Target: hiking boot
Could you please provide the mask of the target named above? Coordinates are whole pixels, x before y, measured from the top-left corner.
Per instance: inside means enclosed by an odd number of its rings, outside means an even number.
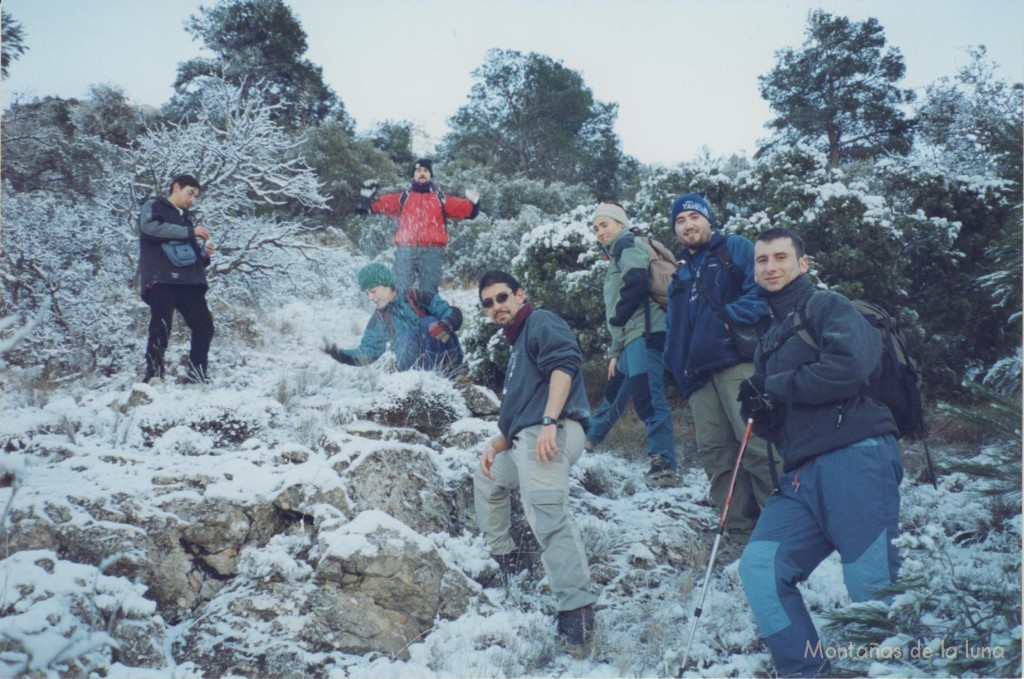
[[[576,609],[558,612],[557,631],[560,638],[566,643],[581,650],[592,642],[595,624],[595,613],[593,605],[587,605]]]
[[[657,455],[651,455],[651,467],[645,475],[645,481],[648,486],[654,488],[658,488],[675,487],[679,485],[679,480],[674,470],[665,464],[661,457]]]

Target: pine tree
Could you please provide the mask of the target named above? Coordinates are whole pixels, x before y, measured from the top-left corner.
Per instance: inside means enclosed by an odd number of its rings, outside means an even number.
[[[899,107],[914,100],[914,91],[897,87],[905,72],[903,57],[896,47],[887,47],[883,28],[875,18],[858,23],[814,9],[808,16],[806,38],[800,50],[786,48],[776,53],[777,63],[771,72],[759,78],[761,94],[779,116],[768,124],[780,134],[769,147],[804,140],[827,152],[830,165],[834,167],[845,161],[875,157],[884,153],[906,153],[911,147],[911,124]]]

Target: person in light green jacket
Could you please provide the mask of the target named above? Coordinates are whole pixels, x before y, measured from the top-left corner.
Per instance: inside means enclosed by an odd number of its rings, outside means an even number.
[[[664,391],[664,365],[662,357],[665,338],[665,311],[650,295],[648,250],[635,237],[623,207],[614,202],[604,202],[599,205],[592,218],[595,235],[609,261],[604,284],[604,296],[607,326],[612,339],[609,351],[608,378],[602,402],[591,420],[587,433],[588,445],[594,447],[602,442],[631,401],[638,415],[646,425],[647,450],[651,466],[644,479],[651,487],[669,487],[678,485],[671,413]]]

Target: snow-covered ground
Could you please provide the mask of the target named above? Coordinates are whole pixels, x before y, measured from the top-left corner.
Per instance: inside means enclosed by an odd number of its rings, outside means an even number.
[[[216,379],[210,386],[134,386],[131,374],[34,387],[14,368],[4,380],[0,429],[0,506],[5,507],[0,602],[0,676],[18,669],[49,676],[68,666],[70,674],[118,677],[212,677],[187,658],[175,658],[172,648],[190,630],[191,619],[166,627],[164,663],[146,668],[127,666],[109,651],[109,631],[87,621],[122,616],[139,623],[158,614],[143,585],[105,571],[118,556],[96,546],[94,563],[79,563],[47,550],[17,552],[19,525],[10,518],[33,507],[43,517],[106,503],[122,512],[128,496],[139,512],[157,512],[147,499],[168,493],[164,477],[200,479],[192,490],[176,490],[181,501],[271,498],[293,484],[319,484],[332,456],[326,442],[336,440],[390,394],[415,387],[442,399],[456,393],[436,376],[385,374],[378,365],[360,368],[339,365],[316,350],[323,335],[346,347],[355,345],[369,315],[365,307],[339,308],[341,301],[293,302],[269,312],[262,338],[245,343],[215,339],[211,360]],[[482,576],[493,566],[475,528],[422,536],[449,565],[486,584],[467,612],[452,620],[439,619],[431,632],[408,646],[408,656],[329,654],[326,674],[339,677],[674,676],[679,667],[718,520],[708,500],[706,477],[693,460],[686,460],[679,488],[651,490],[643,485],[644,466],[621,451],[603,449],[586,455],[572,472],[572,503],[600,590],[597,638],[588,656],[575,658],[556,645],[552,601],[540,573],[529,572],[502,586]],[[684,676],[771,676],[771,663],[743,595],[735,562],[717,564]],[[908,541],[935,540],[992,522],[985,500],[964,490],[968,480],[954,474],[943,477],[938,490],[909,478],[903,485],[903,519]],[[801,588],[815,616],[848,604],[839,560],[833,555]],[[421,445],[450,489],[465,483],[475,465],[480,446],[441,445]],[[272,544],[242,553],[239,577],[259,578],[260,573],[293,569],[299,579],[303,566],[285,544]],[[241,444],[213,426],[158,426],[162,421],[216,422],[227,413],[243,427]],[[452,427],[476,440],[497,430],[492,422],[461,413]],[[876,663],[870,673],[943,677],[949,671],[938,664],[933,674],[917,666]],[[968,561],[971,548],[950,550],[951,568],[985,568]],[[347,438],[345,454],[352,460],[373,446]],[[473,290],[454,295],[467,313],[476,313]],[[353,529],[351,545],[335,540],[330,549],[359,549],[362,532]],[[1020,580],[1020,555],[1010,557],[1005,575]],[[167,357],[183,354],[185,345],[179,330]],[[1017,627],[1003,635],[1020,649],[1019,605]],[[911,555],[909,569],[925,574],[931,571]],[[80,607],[92,606],[105,615],[87,616]],[[133,394],[145,402],[129,406]]]

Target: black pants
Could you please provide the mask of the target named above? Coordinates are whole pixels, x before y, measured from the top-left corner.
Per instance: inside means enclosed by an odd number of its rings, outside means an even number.
[[[190,377],[196,381],[207,381],[208,354],[214,333],[213,320],[205,299],[206,286],[190,285],[157,284],[147,290],[144,300],[150,307],[151,313],[146,354],[146,379],[164,376],[164,356],[172,326],[174,311],[178,311],[191,331],[191,343],[189,357],[191,362]]]

